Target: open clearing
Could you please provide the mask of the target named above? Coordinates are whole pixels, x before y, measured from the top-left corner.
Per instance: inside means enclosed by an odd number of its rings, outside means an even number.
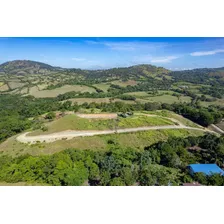
[[[117,81],[110,82],[112,83],[112,84],[121,86],[122,87],[127,87],[128,85],[133,86],[137,85],[139,83],[137,81],[133,80],[124,81],[124,82],[119,80]]]
[[[8,84],[10,88],[10,89],[14,89],[22,87],[25,85],[26,85],[26,83],[16,82],[8,82]]]
[[[57,96],[60,94],[64,94],[64,93],[73,91],[80,92],[89,92],[91,93],[96,92],[95,89],[87,86],[77,85],[66,85],[55,89],[49,90],[43,90],[39,91],[39,88],[36,86],[31,88],[30,91],[30,95],[32,95],[37,98],[58,97]]]
[[[5,91],[9,90],[9,88],[7,84],[3,84],[5,85],[0,86],[0,93],[1,91]]]
[[[115,127],[120,128],[131,128],[147,126],[155,126],[170,125],[174,124],[174,122],[166,118],[158,117],[154,117],[142,115],[137,115],[131,116],[127,118],[120,118],[120,116],[117,122],[113,119],[88,119],[80,117],[75,114],[70,114],[72,115],[67,115],[57,120],[50,122],[46,124],[48,130],[44,132],[41,130],[37,130],[33,132],[30,133],[29,136],[44,135],[60,132],[70,130],[79,130],[83,131],[88,130],[95,130],[93,131],[102,130],[110,130],[114,131]]]
[[[157,130],[178,129],[187,129],[201,131],[212,132],[213,134],[213,131],[197,128],[184,126],[170,125],[165,125],[167,126],[162,126],[142,127],[133,128],[117,129],[116,131],[112,130],[94,131],[73,131],[69,130],[67,131],[50,134],[35,136],[27,136],[28,132],[22,134],[17,137],[17,140],[22,143],[29,143],[34,144],[39,142],[42,143],[47,143],[56,141],[61,140],[67,140],[72,139],[78,137],[82,137],[100,135],[104,135],[120,133],[130,133],[144,131],[153,130]]]
[[[110,84],[106,83],[98,83],[100,84],[96,84],[92,85],[104,91],[104,92],[108,92],[106,91],[110,88]]]
[[[107,141],[111,140],[122,147],[122,148],[127,147],[135,148],[137,150],[143,150],[145,146],[149,146],[159,141],[166,140],[170,137],[179,137],[196,136],[200,136],[204,134],[204,132],[196,130],[184,129],[165,129],[163,130],[153,130],[136,132],[130,133],[116,134],[100,135],[85,137],[77,137],[70,140],[60,140],[50,143],[26,144],[17,141],[16,138],[19,136],[13,136],[8,139],[0,144],[0,153],[3,155],[19,156],[20,155],[28,154],[36,156],[37,155],[51,154],[62,151],[69,148],[84,150],[91,150],[102,151],[108,150],[111,146]]]
[[[60,140],[69,140],[73,138],[90,136],[114,134],[136,132],[154,130],[181,129],[187,129],[213,133],[213,131],[207,129],[199,126],[197,127],[192,127],[184,125],[181,121],[174,118],[170,118],[154,114],[147,114],[137,113],[136,115],[125,118],[120,118],[116,121],[117,120],[112,120],[91,119],[81,118],[74,114],[68,115],[64,117],[54,121],[47,124],[48,130],[45,132],[39,130],[32,132],[26,132],[18,136],[17,139],[20,142],[25,143],[29,143],[34,144],[39,142],[46,143],[52,142]],[[96,116],[101,116],[98,113]],[[86,115],[89,116],[93,116],[95,115]]]

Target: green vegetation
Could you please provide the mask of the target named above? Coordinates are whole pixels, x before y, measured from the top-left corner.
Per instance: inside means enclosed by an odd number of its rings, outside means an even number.
[[[165,118],[155,117],[149,117],[142,115],[143,116],[136,115],[126,118],[120,118],[115,120],[107,119],[109,120],[102,119],[104,120],[98,119],[91,119],[81,118],[76,115],[66,115],[64,117],[47,124],[47,130],[45,130],[44,134],[48,134],[67,130],[107,130],[109,129],[114,130],[116,125],[117,128],[130,128],[135,127],[150,126],[171,125],[175,123]],[[35,131],[29,134],[29,135],[33,136],[38,135],[43,133],[40,129],[39,131]],[[52,119],[52,115],[48,113],[45,117],[49,118],[47,119]]]
[[[186,126],[197,127],[201,125],[205,127],[217,122],[221,128],[224,115],[224,68],[210,69],[198,69],[174,72],[163,68],[149,65],[141,65],[124,68],[117,68],[102,70],[65,69],[31,61],[13,61],[0,65],[0,184],[9,183],[29,185],[82,185],[86,182],[90,185],[122,185],[179,185],[185,182],[197,181],[205,185],[223,185],[223,178],[216,175],[209,177],[198,174],[193,177],[188,174],[186,167],[189,163],[215,163],[223,167],[224,156],[223,152],[224,144],[223,137],[205,134],[205,132],[193,130],[158,130],[77,138],[69,140],[62,140],[50,143],[38,143],[33,145],[23,144],[15,140],[16,136],[22,132],[36,130],[31,134],[51,133],[66,130],[98,130],[135,127],[155,125],[167,125],[175,123],[168,118],[175,119]],[[78,112],[110,112],[119,113],[134,112],[134,116],[112,120],[86,119],[71,115],[62,116],[58,119],[58,111],[62,114],[67,111]],[[193,146],[197,146],[200,150],[187,150]],[[148,114],[160,116],[144,116]]]
[[[51,155],[47,155],[35,157],[26,155],[15,158],[4,156],[0,156],[0,181],[10,183],[28,182],[29,183],[37,183],[56,186],[78,186],[82,185],[86,182],[92,186],[122,186],[129,185],[153,186],[157,185],[161,186],[173,185],[171,186],[180,185],[186,182],[198,181],[204,185],[217,185],[224,186],[224,176],[217,175],[205,176],[199,174],[191,176],[186,168],[188,164],[195,163],[216,163],[222,167],[224,153],[223,149],[224,143],[224,137],[219,138],[212,135],[206,135],[201,137],[175,138],[170,138],[165,142],[161,141],[148,147],[145,147],[143,151],[137,151],[132,148],[123,148],[119,146],[112,140],[109,141],[110,149],[104,152],[89,150],[84,151],[72,149],[68,149],[62,152]],[[207,149],[205,154],[204,150],[190,151],[189,148],[196,145],[200,148]]]

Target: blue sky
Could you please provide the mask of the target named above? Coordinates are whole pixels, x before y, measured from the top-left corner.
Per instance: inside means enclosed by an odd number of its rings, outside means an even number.
[[[13,60],[33,60],[47,63],[54,66],[58,66],[66,68],[99,69],[115,67],[124,67],[139,64],[150,64],[163,67],[174,70],[178,70],[208,67],[224,67],[224,38],[133,38],[92,38],[88,37],[84,38],[59,37],[31,38],[12,38],[0,38],[0,63]]]

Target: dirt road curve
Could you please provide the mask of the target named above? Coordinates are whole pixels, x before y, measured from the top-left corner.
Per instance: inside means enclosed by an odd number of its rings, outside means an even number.
[[[53,142],[59,140],[68,140],[76,137],[87,136],[101,135],[112,134],[116,132],[114,130],[94,131],[79,131],[69,130],[67,131],[59,132],[51,134],[35,136],[27,136],[28,132],[22,134],[17,137],[17,141],[24,143],[29,143],[34,144],[38,142],[47,142],[45,143]],[[122,129],[118,129],[116,133],[126,133],[151,130],[174,129],[185,129],[198,130],[202,131],[215,132],[205,129],[197,128],[184,126],[183,124],[179,125],[174,125],[158,126],[144,127],[130,128]]]

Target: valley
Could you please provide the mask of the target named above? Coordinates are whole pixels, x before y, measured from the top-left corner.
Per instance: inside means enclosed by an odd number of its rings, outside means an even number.
[[[223,129],[224,109],[224,82],[222,74],[224,68],[212,69],[199,69],[174,72],[164,68],[145,64],[122,68],[116,68],[101,70],[68,69],[57,67],[34,61],[20,60],[3,63],[0,67],[0,160],[4,162],[0,166],[0,179],[1,183],[28,185],[82,185],[86,183],[90,185],[130,185],[134,184],[147,185],[151,184],[144,175],[148,175],[144,169],[148,166],[160,175],[163,171],[171,178],[168,173],[174,174],[173,183],[178,185],[189,180],[193,181],[185,169],[188,163],[197,162],[214,162],[215,157],[218,164],[222,166],[222,158],[223,136],[219,128]],[[195,147],[211,149],[206,155],[203,151],[189,151],[188,147]],[[136,172],[133,180],[127,181],[129,173]],[[76,174],[71,173],[70,180],[66,174],[75,170]],[[40,174],[36,175],[31,174],[33,169]],[[162,186],[167,181],[158,180]],[[211,144],[217,144],[215,151]]]

